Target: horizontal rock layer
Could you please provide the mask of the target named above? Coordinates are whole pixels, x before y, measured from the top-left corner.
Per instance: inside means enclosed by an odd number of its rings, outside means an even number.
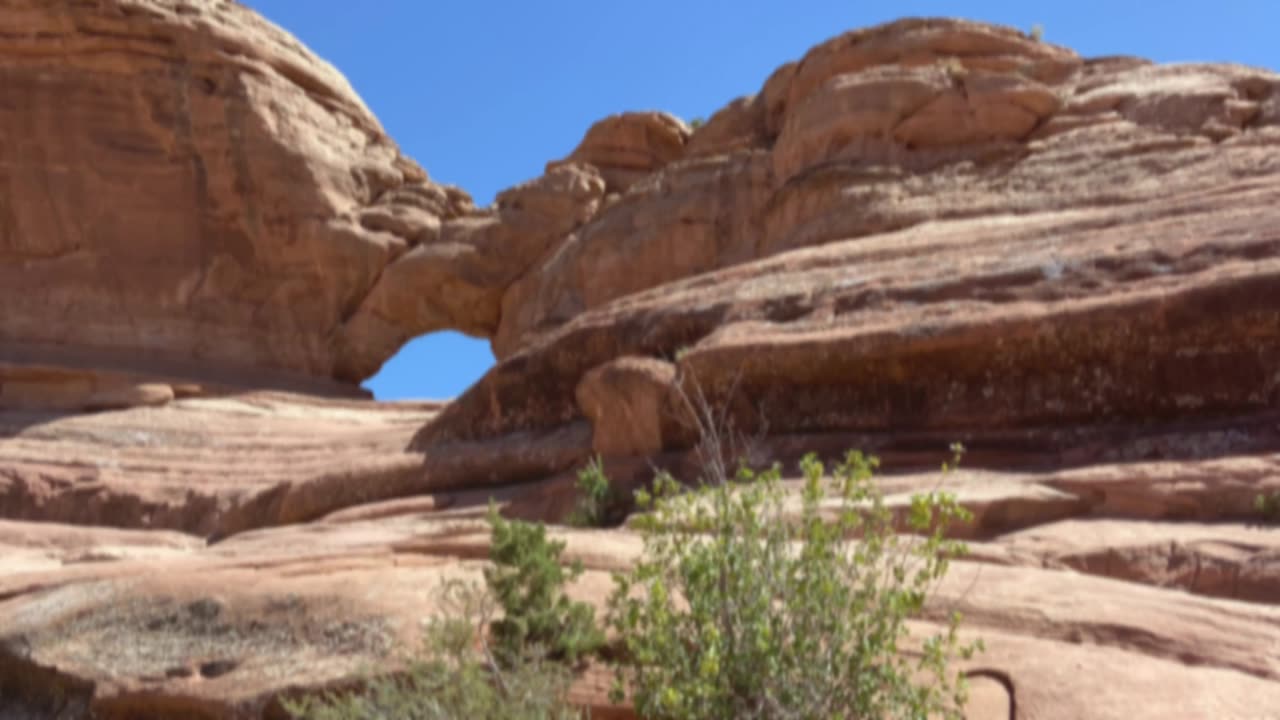
[[[5,350],[51,346],[78,352],[113,351],[127,364],[163,361],[202,367],[208,372],[271,370],[316,377],[351,377],[346,368],[378,365],[391,351],[344,344],[339,330],[373,288],[386,265],[431,235],[442,219],[468,213],[471,201],[459,191],[437,185],[399,151],[342,76],[288,35],[239,4],[219,1],[102,0],[83,4],[17,0],[0,5],[4,42],[0,54],[0,134],[9,139],[0,150],[0,340]]]
[[[66,717],[126,718],[143,712],[165,717],[280,717],[279,695],[342,681],[366,665],[391,663],[396,645],[412,642],[419,620],[439,611],[439,586],[448,579],[479,580],[488,537],[483,523],[420,512],[373,519],[337,520],[246,533],[207,548],[176,534],[126,533],[62,526],[0,522],[0,543],[31,559],[0,571],[0,690],[8,711],[51,717],[56,696]],[[1280,661],[1273,652],[1280,639],[1280,611],[1270,604],[1242,603],[1042,567],[1055,525],[1035,536],[1036,550],[1025,532],[975,546],[975,561],[959,562],[935,595],[931,613],[965,612],[967,636],[983,638],[987,648],[969,666],[982,687],[968,717],[1004,720],[1015,704],[1018,718],[1115,717],[1161,718],[1191,711],[1193,717],[1229,717],[1280,700]],[[602,605],[610,588],[609,573],[630,563],[640,549],[639,539],[624,531],[558,531],[568,545],[568,558],[582,560],[589,571],[571,587],[573,596]],[[1239,528],[1190,535],[1262,542],[1271,548],[1266,602],[1280,600],[1280,576],[1269,532]],[[590,673],[575,688],[578,700],[611,712],[599,679]],[[1140,536],[1143,525],[1111,523],[1097,537]],[[1160,567],[1155,559],[1139,566],[1148,573]]]
[[[279,697],[347,682],[366,665],[391,669],[448,578],[479,579],[488,544],[481,516],[492,496],[511,516],[562,522],[575,502],[574,471],[595,453],[624,491],[662,467],[689,481],[699,475],[695,410],[704,403],[734,449],[761,464],[859,447],[882,456],[889,506],[904,508],[913,492],[946,488],[975,516],[951,532],[973,541],[921,623],[958,608],[989,650],[974,661],[972,718],[1247,717],[1280,703],[1280,545],[1254,501],[1280,491],[1280,75],[1231,65],[1158,66],[1133,58],[1087,59],[1005,28],[948,20],[908,20],[844,34],[818,46],[694,129],[665,113],[622,113],[596,123],[572,153],[480,209],[406,160],[337,72],[243,6],[212,0],[103,0],[63,3],[0,2],[0,152],[0,714],[3,718],[283,718]],[[411,336],[448,327],[491,339],[502,362],[454,403],[372,404],[355,387]],[[625,529],[557,532],[589,570],[572,592],[599,605],[640,541]],[[575,685],[575,697],[607,718],[628,715],[606,701],[607,675],[593,667]],[[954,440],[970,448],[958,473],[931,472]]]

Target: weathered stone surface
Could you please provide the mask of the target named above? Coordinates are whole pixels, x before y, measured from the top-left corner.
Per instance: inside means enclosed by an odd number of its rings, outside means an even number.
[[[982,564],[958,563],[954,572],[949,573],[933,596],[933,611],[940,619],[953,610],[962,612],[974,632],[985,633],[987,629],[1059,642],[1127,649],[1147,656],[1195,667],[1217,667],[1276,682],[1280,673],[1280,658],[1266,644],[1274,643],[1280,628],[1273,623],[1280,610],[1273,606],[1213,599],[1074,573]],[[1103,601],[1085,601],[1091,594]],[[1243,639],[1257,632],[1254,640]]]
[[[583,421],[544,433],[522,434],[487,442],[417,446],[413,437],[443,406],[433,402],[378,403],[273,392],[256,392],[217,397],[174,400],[167,405],[79,415],[42,411],[0,411],[0,518],[132,528],[173,529],[215,539],[253,528],[313,520],[349,506],[412,496],[434,495],[445,506],[457,504],[481,513],[490,494],[521,508],[524,516],[564,518],[573,504],[572,485],[562,487],[561,497],[554,499],[549,486],[527,486],[582,464],[591,452],[591,427]]]
[[[1136,210],[1176,195],[1184,207],[1197,192],[1213,196],[1220,186],[1274,173],[1274,122],[1263,108],[1273,107],[1280,78],[1266,71],[1227,65],[1156,66],[1136,61],[1082,61],[1067,50],[1031,40],[1012,31],[952,21],[906,21],[843,36],[816,49],[769,80],[757,98],[734,101],[693,136],[687,157],[631,190],[622,210],[609,206],[510,292],[494,347],[503,358],[579,314],[637,290],[795,248],[863,237],[880,237],[895,229],[932,230],[930,223],[965,218],[1026,224],[1028,234],[1054,234],[1035,221],[1068,211],[1110,211],[1119,206]],[[608,267],[598,256],[624,246],[630,275],[605,279],[585,268]],[[673,211],[671,195],[697,199],[702,211]],[[668,225],[649,235],[630,218],[663,218]],[[724,169],[712,187],[699,180],[711,166]],[[763,160],[762,169],[746,158]]]
[[[30,1],[6,5],[6,27],[20,28],[14,51],[0,58],[11,92],[23,95],[1,119],[23,142],[8,146],[10,174],[43,182],[6,182],[5,243],[0,248],[8,320],[0,329],[7,345],[117,351],[114,370],[185,361],[206,369],[276,370],[353,381],[369,375],[408,338],[443,327],[493,337],[504,358],[583,312],[637,291],[793,248],[957,217],[1089,208],[1213,186],[1222,166],[1262,175],[1266,129],[1276,123],[1275,75],[1231,66],[1159,67],[1133,62],[1084,63],[1070,52],[1005,29],[950,20],[905,21],[839,36],[776,73],[755,97],[734,102],[697,133],[663,113],[624,113],[595,124],[570,156],[487,211],[476,211],[461,191],[436,185],[399,153],[342,78],[286,35],[241,7],[204,0],[179,6],[158,0],[115,0],[62,15]],[[85,65],[80,47],[116,53],[111,65]],[[94,329],[73,334],[55,319],[73,311]],[[627,273],[609,270],[609,257],[627,257]],[[149,216],[141,241],[128,217]],[[1233,153],[1215,151],[1224,139],[1240,144]],[[128,282],[120,282],[110,268],[130,268]],[[603,191],[628,193],[604,203]],[[56,103],[57,118],[39,115]]]
[[[752,238],[758,237],[761,220],[759,210],[769,197],[770,179],[769,156],[764,152],[698,159],[651,177],[623,197],[603,207],[594,218],[563,241],[554,253],[543,259],[509,288],[503,299],[501,321],[492,344],[496,356],[505,358],[533,342],[536,338],[590,309],[627,295],[664,284],[674,278],[694,276],[725,265],[748,260],[756,253]]]
[[[673,397],[676,375],[673,364],[650,358],[621,358],[587,372],[575,391],[578,406],[591,422],[593,432],[592,449],[599,455],[648,456],[661,452],[665,447],[663,427],[673,425],[678,419],[671,416],[674,409]]]
[[[374,373],[381,361],[417,334],[442,329],[456,329],[475,336],[491,336],[498,330],[504,292],[529,268],[596,212],[604,195],[605,184],[593,167],[571,163],[561,165],[532,181],[505,191],[497,197],[496,210],[448,220],[434,239],[424,242],[391,263],[345,328],[344,343],[354,348],[350,356],[364,358],[364,364],[347,368],[343,374],[356,378]]]
[[[906,67],[895,65],[834,77],[823,86],[820,97],[809,97],[788,116],[787,122],[774,148],[775,172],[781,184],[822,161],[858,160],[880,156],[890,160],[896,152],[939,149],[1023,139],[1058,108],[1060,101],[1054,90],[1020,74],[971,70],[958,60],[954,65],[942,63],[934,67]]]
[[[786,78],[779,78],[771,95],[777,98],[770,104],[785,103],[788,111],[797,108],[815,94],[832,78],[886,65],[910,67],[934,65],[940,61],[957,60],[966,67],[990,72],[1015,73],[1041,82],[1056,83],[1066,79],[1079,64],[1079,58],[1070,50],[1036,40],[1011,28],[947,19],[906,19],[895,22],[847,32],[811,48]]]
[[[1042,525],[1001,537],[998,541],[1015,553],[1033,553],[1048,563],[1073,568],[1083,572],[1162,587],[1180,588],[1199,594],[1280,605],[1280,531],[1260,525],[1171,523],[1100,520],[1070,520]]]
[[[88,397],[84,404],[85,410],[101,410],[122,409],[143,406],[163,406],[175,398],[174,389],[170,385],[159,383],[142,383],[135,385],[127,385],[98,391]]]
[[[775,74],[756,97],[738,100],[693,134],[685,155],[601,210],[509,291],[494,346],[501,364],[422,431],[418,443],[469,441],[544,430],[587,416],[601,438],[626,437],[636,455],[652,455],[651,427],[623,411],[636,396],[651,404],[660,382],[615,393],[616,401],[583,401],[606,375],[648,356],[655,367],[674,362],[678,383],[694,380],[717,407],[729,405],[740,426],[767,432],[757,448],[765,457],[791,457],[806,444],[828,453],[852,446],[883,452],[891,504],[904,505],[912,492],[946,488],[975,513],[975,523],[954,532],[975,539],[975,561],[950,579],[939,606],[960,609],[988,642],[983,712],[1020,717],[1248,717],[1259,706],[1221,691],[1272,692],[1278,657],[1260,645],[1218,644],[1216,632],[1276,600],[1275,542],[1256,523],[1255,497],[1276,491],[1280,424],[1280,266],[1276,266],[1280,168],[1273,108],[1280,78],[1266,71],[1222,65],[1161,67],[1133,59],[1087,60],[1007,31],[943,22],[905,22],[835,40]],[[954,439],[970,447],[964,471],[942,478],[912,469],[939,460]],[[689,229],[672,197],[696,199],[706,235]],[[661,433],[664,451],[680,448],[688,437]],[[694,478],[687,457],[667,466]],[[652,234],[631,217],[657,220]],[[1250,601],[1236,605],[1194,595]]]
[[[3,574],[7,576],[56,571],[63,567],[83,563],[155,559],[181,556],[205,545],[203,541],[193,536],[175,532],[127,530],[46,523],[32,523],[0,519],[0,549],[4,553]]]
[[[623,496],[660,466],[689,481],[700,474],[685,402],[702,396],[743,434],[739,448],[758,464],[862,447],[883,457],[889,507],[904,510],[914,492],[946,489],[975,514],[973,524],[951,528],[974,548],[938,589],[923,626],[959,609],[989,650],[974,660],[972,718],[1231,718],[1280,706],[1280,546],[1253,502],[1280,489],[1280,76],[1232,65],[1159,66],[1130,57],[1090,60],[1008,29],[950,20],[908,20],[837,36],[775,72],[755,95],[734,100],[695,132],[665,113],[624,113],[595,124],[572,154],[481,210],[404,159],[338,73],[243,7],[211,0],[106,0],[62,6],[17,0],[0,6],[0,137],[0,241],[0,717],[280,719],[279,696],[348,681],[366,665],[394,671],[392,650],[411,643],[445,579],[479,580],[489,545],[482,517],[492,497],[510,517],[563,522],[575,504],[575,470],[598,453]],[[415,335],[447,327],[490,338],[502,363],[456,402],[372,404],[352,386]],[[588,569],[571,592],[598,605],[641,549],[640,537],[625,529],[553,531]],[[607,673],[595,665],[576,683],[573,696],[604,717],[630,717],[606,699]],[[961,471],[935,472],[953,440],[969,447]]]
[[[67,346],[80,353],[114,349],[125,368],[167,360],[221,369],[270,369],[321,377],[342,375],[341,368],[377,366],[390,354],[385,348],[334,345],[333,338],[390,261],[429,236],[431,227],[470,208],[465,195],[433,185],[413,162],[402,156],[340,74],[284,33],[239,4],[214,1],[122,0],[73,4],[17,0],[0,8],[6,38],[0,59],[5,101],[0,107],[0,207],[0,346]]]
[[[421,483],[423,455],[406,451],[415,430],[439,409],[432,403],[376,404],[279,393],[258,393],[219,397],[175,400],[164,406],[80,415],[37,411],[0,412],[0,517],[134,528],[168,528],[203,535],[223,535],[248,528],[310,519],[355,502],[407,494]]]
[[[1016,711],[1008,715],[973,715],[971,720],[1038,719],[1084,717],[1120,720],[1127,718],[1159,719],[1173,717],[1205,718],[1256,717],[1260,708],[1255,699],[1273,703],[1276,681],[1233,670],[1187,664],[1146,653],[1140,641],[1089,642],[1089,629],[1085,626],[1064,639],[1046,639],[1027,633],[1007,633],[996,627],[979,633],[988,649],[984,656],[1001,658],[999,665],[979,658],[973,671],[1005,688]],[[1135,636],[1141,639],[1145,630],[1131,627]],[[999,712],[1000,704],[986,712]]]
[[[735,99],[708,119],[705,125],[694,132],[687,143],[686,156],[691,158],[731,153],[738,150],[758,148],[767,148],[770,142],[765,124],[765,108],[762,93],[754,96]]]
[[[246,533],[206,549],[186,549],[181,556],[77,565],[77,575],[26,569],[0,571],[0,668],[0,686],[11,709],[45,709],[59,686],[72,707],[113,719],[149,713],[159,717],[272,717],[278,694],[339,682],[366,664],[393,668],[396,644],[413,642],[420,620],[440,611],[437,590],[445,579],[478,581],[488,539],[482,523],[403,514],[366,521],[324,522]],[[1280,701],[1280,660],[1272,653],[1280,637],[1280,611],[1268,606],[1209,599],[1059,570],[961,563],[939,590],[931,613],[965,612],[970,636],[982,637],[988,649],[974,660],[970,671],[990,682],[969,717],[991,718],[1013,698],[1019,718],[1164,717],[1190,710],[1198,717],[1224,717]],[[607,573],[626,566],[640,550],[638,538],[622,531],[562,531],[568,558],[581,560],[589,571],[570,588],[573,596],[602,605],[611,587]],[[602,672],[591,672],[577,685],[575,697],[608,711]],[[26,678],[30,683],[16,688],[13,678]]]
[[[1043,480],[1049,486],[1088,500],[1097,515],[1152,520],[1207,522],[1250,519],[1256,516],[1253,503],[1259,494],[1271,495],[1280,491],[1280,455],[1274,452],[1253,454],[1245,447],[1233,447],[1234,443],[1246,443],[1248,429],[1243,427],[1222,433],[1175,438],[1172,443],[1136,441],[1137,448],[1123,448],[1086,466],[1051,474]],[[1174,461],[1133,462],[1144,456],[1176,455],[1178,451],[1208,455],[1208,460],[1181,459]],[[1141,454],[1124,454],[1127,449]]]
[[[565,160],[548,163],[548,174],[565,163],[582,163],[596,167],[604,178],[610,192],[624,192],[636,181],[682,157],[690,129],[679,119],[666,113],[656,112],[629,112],[610,116],[594,124],[587,132],[580,144]]]
[[[1276,155],[1268,145],[1226,141],[1201,153],[1202,172],[1163,177],[1166,192],[1181,177],[1198,189],[1146,199],[1070,211],[944,221],[794,251],[639,293],[577,317],[497,368],[444,412],[437,432],[495,433],[557,424],[576,416],[571,390],[586,371],[623,354],[665,356],[688,344],[680,366],[719,393],[732,385],[767,411],[776,432],[949,430],[959,437],[1002,428],[1044,427],[1049,432],[1070,424],[1169,422],[1274,411],[1280,401],[1280,267],[1275,260],[1280,238],[1266,229],[1280,226]]]
[[[88,371],[56,366],[0,366],[0,409],[19,410],[63,410],[67,411],[117,409],[139,406],[159,406],[173,400],[180,391],[185,394],[199,394],[202,390],[187,384],[179,384],[177,389],[172,385],[154,381],[150,382],[122,373]]]

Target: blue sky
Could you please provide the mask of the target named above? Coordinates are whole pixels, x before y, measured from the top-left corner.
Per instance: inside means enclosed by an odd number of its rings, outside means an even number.
[[[647,0],[643,2],[608,2],[580,0],[436,2],[432,0],[245,0],[247,4],[285,28],[344,72],[393,138],[438,181],[460,185],[483,205],[499,190],[540,174],[546,161],[570,153],[592,121],[622,110],[662,109],[684,117],[707,116],[736,96],[755,92],[772,70],[819,42],[846,30],[906,16],[956,16],[1026,28],[1042,24],[1047,41],[1066,45],[1087,56],[1128,53],[1161,61],[1228,61],[1280,69],[1280,3],[1275,0],[1202,0],[1029,2],[1025,0],[914,1],[817,0]],[[411,343],[366,384],[380,399],[453,397],[473,382],[494,362],[486,341],[439,332]]]

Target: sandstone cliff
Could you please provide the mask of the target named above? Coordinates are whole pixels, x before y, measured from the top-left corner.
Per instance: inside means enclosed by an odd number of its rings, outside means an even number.
[[[0,535],[0,718],[282,718],[278,696],[337,684],[411,640],[443,579],[478,576],[488,539],[476,519],[492,495],[512,514],[556,522],[571,501],[572,469],[598,452],[621,483],[641,481],[654,463],[691,478],[693,434],[682,416],[681,395],[699,390],[752,436],[756,460],[861,447],[883,456],[891,501],[942,483],[974,512],[972,557],[956,566],[925,622],[958,607],[989,649],[975,661],[973,718],[1254,718],[1280,706],[1280,532],[1258,524],[1253,498],[1280,490],[1280,74],[1233,65],[1157,65],[1135,58],[1088,59],[1005,28],[948,20],[909,20],[839,35],[785,66],[695,130],[662,112],[623,113],[598,122],[571,154],[481,209],[404,158],[340,75],[284,33],[237,4],[215,0],[0,1]],[[491,339],[501,363],[451,403],[379,403],[348,396],[410,337],[446,327]],[[628,530],[557,530],[588,569],[573,594],[598,603],[639,545]],[[609,717],[602,675],[592,670],[575,686],[578,697]],[[971,448],[962,472],[941,478],[932,470],[954,440]]]

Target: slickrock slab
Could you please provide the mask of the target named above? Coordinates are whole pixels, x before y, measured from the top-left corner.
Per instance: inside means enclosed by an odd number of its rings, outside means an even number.
[[[1280,529],[1263,525],[1182,523],[1109,520],[1068,520],[1045,524],[1000,537],[997,542],[1016,554],[1034,554],[1047,563],[1070,567],[1088,573],[1169,588],[1181,588],[1197,594],[1280,605]]]
[[[368,667],[395,668],[398,647],[410,647],[421,621],[439,610],[437,590],[446,579],[479,580],[488,537],[483,523],[410,514],[363,521],[316,523],[254,531],[179,556],[87,564],[74,579],[49,570],[28,573],[23,582],[34,591],[0,593],[0,695],[8,712],[46,713],[57,696],[67,717],[125,718],[149,713],[156,717],[277,718],[279,694],[323,687]],[[1022,720],[1080,717],[1168,717],[1180,707],[1192,717],[1251,717],[1246,711],[1280,703],[1280,608],[1208,598],[1062,570],[959,562],[935,595],[931,613],[964,612],[968,636],[982,637],[989,649],[970,664],[979,691],[970,718],[1004,720],[1011,703]],[[589,571],[571,587],[571,595],[602,606],[610,589],[609,572],[626,567],[640,550],[639,538],[625,531],[559,530],[571,559],[582,559]],[[574,696],[617,718],[627,715],[607,702],[603,671],[597,668],[580,680]],[[0,588],[11,587],[18,576],[0,577]]]
[[[131,528],[173,529],[204,536],[221,536],[248,528],[311,519],[338,508],[368,500],[407,494],[422,480],[423,455],[406,450],[413,435],[441,406],[433,403],[376,404],[370,401],[329,399],[295,394],[259,392],[218,397],[176,400],[165,406],[86,414],[66,414],[32,411],[0,412],[0,517]]]

